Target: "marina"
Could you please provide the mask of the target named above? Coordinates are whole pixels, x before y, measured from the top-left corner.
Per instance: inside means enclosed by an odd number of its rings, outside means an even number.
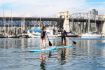
[[[62,29],[67,30],[65,31],[69,34],[66,36],[71,37],[87,37],[85,36],[94,37],[92,36],[104,37],[105,34],[104,29],[105,31],[105,26],[104,26],[105,24],[104,15],[101,16],[99,15],[97,10],[95,9],[93,9],[84,13],[76,13],[76,14],[74,13],[70,14],[69,11],[66,11],[57,13],[57,16],[51,17],[0,17],[0,37],[3,38],[12,38],[13,36],[13,38],[17,37],[15,38],[24,37],[28,38],[31,37],[36,37],[40,36],[41,28],[42,23],[44,26],[45,24],[47,34],[51,36],[60,36],[61,31]]]
[[[105,1],[103,0],[78,0],[66,0],[20,0],[22,1],[16,0],[0,0],[0,70],[105,70],[105,10]]]
[[[60,13],[59,17],[39,17],[14,17],[13,16],[12,19],[8,19],[12,17],[1,17],[0,18],[0,70],[71,70],[104,70],[105,68],[104,64],[105,60],[104,52],[105,50],[105,36],[104,38],[105,33],[104,31],[105,29],[104,23],[105,25],[105,20],[103,19],[100,20],[99,17],[95,20],[92,18],[87,18],[90,16],[82,18],[81,17],[81,16],[75,18],[73,17],[67,17],[69,16],[68,11],[66,11]],[[44,25],[45,27],[45,33],[46,37],[45,44],[44,48],[40,48],[42,47],[41,38],[42,30],[43,32],[41,25]],[[63,31],[67,32],[66,33],[65,36],[63,35]],[[63,37],[65,39],[64,42],[62,41]],[[50,46],[49,44],[50,42]]]
[[[105,35],[104,28],[105,20],[101,19],[100,21],[99,17],[95,20],[91,18],[81,18],[81,16],[80,16],[76,18],[72,17],[68,17],[69,15],[67,10],[66,12],[60,13],[60,17],[55,18],[47,17],[23,17],[25,18],[19,17],[12,17],[12,19],[13,20],[8,19],[11,18],[11,17],[0,17],[0,61],[0,70],[71,70],[69,69],[74,70],[104,70],[105,68],[104,64],[105,60],[104,52],[105,50],[105,40],[104,33]],[[41,49],[40,47],[42,43],[40,41],[42,29],[41,28],[42,23],[46,27],[46,31],[47,39],[45,43],[45,47],[47,48]],[[65,37],[66,38],[66,42],[62,43],[62,38],[63,38],[62,34],[62,30],[65,30],[67,34]],[[51,43],[49,46],[49,42]]]

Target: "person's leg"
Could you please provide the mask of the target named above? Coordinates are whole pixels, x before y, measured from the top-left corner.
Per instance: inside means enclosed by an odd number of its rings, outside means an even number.
[[[66,37],[64,37],[64,45],[66,45]]]
[[[40,42],[41,46],[40,44],[40,49],[43,49],[44,45],[44,40],[45,39],[41,38],[41,44]]]
[[[63,43],[64,37],[61,37],[61,45],[63,45]]]
[[[44,37],[43,42],[43,47],[45,50],[46,46],[46,39]]]

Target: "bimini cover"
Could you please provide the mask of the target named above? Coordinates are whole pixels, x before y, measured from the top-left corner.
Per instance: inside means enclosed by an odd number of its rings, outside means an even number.
[[[41,33],[41,28],[39,27],[32,27],[32,28],[28,30],[31,32],[37,32]]]

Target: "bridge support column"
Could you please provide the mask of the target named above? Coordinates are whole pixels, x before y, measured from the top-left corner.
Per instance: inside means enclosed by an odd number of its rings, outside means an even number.
[[[103,24],[102,31],[102,32],[105,37],[105,21]]]

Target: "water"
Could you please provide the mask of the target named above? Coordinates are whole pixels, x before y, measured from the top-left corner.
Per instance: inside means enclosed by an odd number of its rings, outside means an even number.
[[[48,53],[45,53],[46,57],[46,60],[45,64],[41,65],[41,60],[39,59],[40,53],[36,53],[28,52],[28,50],[37,49],[39,49],[40,41],[39,43],[40,39],[38,38],[6,38],[1,38],[0,41],[0,70],[105,70],[105,40],[104,38],[96,39],[89,39],[73,38],[68,38],[67,41],[68,41],[67,44],[72,45],[73,45],[73,48],[61,49],[55,52],[52,52],[52,57],[50,58],[47,57],[48,55]],[[56,39],[51,39],[51,41],[53,44],[54,45],[60,45],[60,39],[58,38],[54,38]],[[61,56],[61,52],[62,50],[66,51],[65,56]],[[72,40],[76,41],[78,43],[75,45],[72,44]]]

